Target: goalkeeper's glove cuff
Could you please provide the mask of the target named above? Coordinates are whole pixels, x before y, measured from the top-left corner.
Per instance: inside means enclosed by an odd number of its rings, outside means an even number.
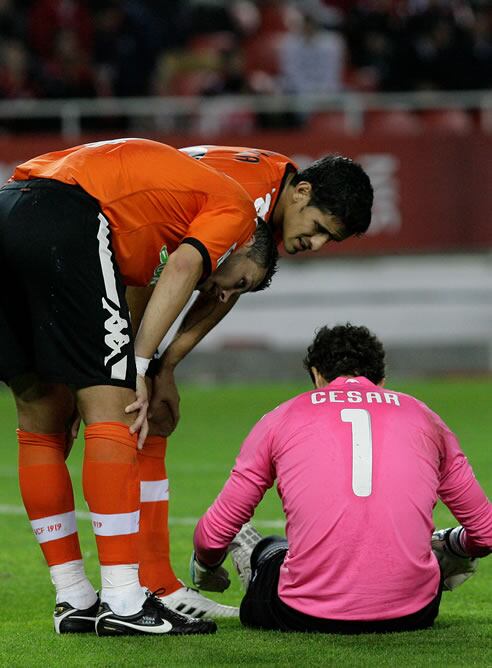
[[[465,550],[462,543],[463,533],[464,535],[464,528],[461,526],[460,526],[447,530],[444,536],[445,543],[449,551],[454,555],[458,557],[465,558],[469,558],[470,556]]]
[[[228,573],[221,565],[226,557],[226,553],[219,563],[212,567],[207,566],[199,562],[194,552],[193,552],[190,564],[190,573],[193,584],[199,588],[209,591],[222,592],[230,586],[230,581]]]

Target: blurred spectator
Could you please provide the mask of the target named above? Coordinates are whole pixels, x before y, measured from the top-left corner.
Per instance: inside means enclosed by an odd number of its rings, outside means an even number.
[[[415,42],[416,48],[416,63],[413,87],[419,89],[425,88],[447,90],[458,90],[470,88],[473,65],[471,36],[447,16],[429,16],[424,28],[417,37]]]
[[[422,89],[454,90],[489,88],[492,84],[492,0],[165,0],[0,0],[1,94],[5,97],[143,96],[151,94],[182,94],[213,95],[247,93],[332,93],[347,87],[354,90],[399,91]],[[33,76],[33,62],[39,71]]]
[[[482,8],[478,8],[473,19],[471,27],[471,33],[473,60],[473,67],[470,73],[470,88],[482,89],[492,88],[492,2],[488,8],[485,4]]]
[[[14,3],[14,0],[0,0],[0,35],[1,39],[14,39],[25,40],[25,23],[23,13],[19,5],[22,3]]]
[[[246,74],[244,56],[242,50],[237,47],[232,48],[220,51],[218,55],[216,76],[215,80],[203,88],[202,94],[209,96],[214,95],[228,95],[247,94],[251,92]]]
[[[386,90],[391,88],[397,49],[401,47],[401,37],[398,33],[398,22],[391,9],[391,0],[378,1],[359,3],[352,7],[346,18],[346,31],[348,47],[350,54],[350,67],[349,82],[351,87],[360,90]],[[399,75],[401,79],[404,75],[404,70]]]
[[[313,13],[300,14],[299,26],[285,34],[279,45],[280,73],[280,85],[282,92],[292,94],[317,94],[339,92],[343,87],[343,81],[345,57],[345,41],[342,35],[334,30],[323,30]]]
[[[95,97],[96,91],[94,72],[89,61],[89,54],[79,45],[78,36],[73,30],[63,29],[56,34],[52,57],[45,60],[43,74],[43,88],[45,96],[55,98]]]
[[[147,95],[149,91],[149,83],[155,64],[159,45],[158,34],[158,25],[156,19],[143,3],[135,0],[104,0],[98,6],[96,13],[95,43],[94,58],[97,66],[98,76],[110,94],[117,96],[138,96]]]
[[[86,3],[82,0],[36,0],[31,2],[27,18],[29,46],[34,52],[43,58],[51,58],[54,52],[58,33],[62,30],[70,30],[76,34],[78,43],[85,53],[91,54],[93,46],[93,29],[92,18]]]
[[[0,48],[0,98],[4,99],[27,98],[42,96],[42,92],[36,82],[38,78],[34,75],[29,53],[23,44],[19,40],[11,39],[2,41]]]

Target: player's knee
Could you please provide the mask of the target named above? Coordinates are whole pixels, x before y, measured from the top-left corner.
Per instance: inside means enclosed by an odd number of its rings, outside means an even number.
[[[22,405],[29,405],[50,394],[52,390],[52,386],[46,383],[41,382],[36,374],[32,373],[17,376],[10,381],[9,385],[15,397],[16,403]]]
[[[43,382],[34,374],[27,374],[15,378],[9,383],[15,399],[18,416],[19,427],[23,430],[36,433],[60,433],[65,431],[74,410],[74,401],[72,393],[67,386]]]
[[[135,400],[135,391],[128,388],[112,386],[92,386],[78,390],[77,395],[77,404],[79,412],[85,424],[88,425],[101,422],[117,422],[130,425],[135,421],[135,413],[127,414],[125,408]]]

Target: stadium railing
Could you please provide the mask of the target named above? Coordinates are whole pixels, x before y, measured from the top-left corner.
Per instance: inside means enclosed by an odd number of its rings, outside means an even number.
[[[202,126],[208,132],[214,132],[214,118],[217,133],[222,129],[220,119],[232,114],[259,114],[270,115],[295,114],[304,115],[335,112],[343,115],[342,125],[347,133],[355,136],[365,131],[367,112],[383,111],[420,112],[447,110],[459,110],[476,113],[478,126],[483,132],[492,133],[492,92],[485,90],[475,91],[428,91],[389,93],[367,93],[347,92],[330,95],[293,96],[287,95],[254,95],[203,97],[168,97],[69,99],[21,99],[0,101],[0,123],[22,119],[29,121],[51,120],[59,123],[59,132],[65,138],[77,138],[84,132],[83,124],[85,119],[125,119],[129,121],[146,121],[148,131],[185,131],[191,127],[194,131]],[[201,125],[196,119],[206,120]]]

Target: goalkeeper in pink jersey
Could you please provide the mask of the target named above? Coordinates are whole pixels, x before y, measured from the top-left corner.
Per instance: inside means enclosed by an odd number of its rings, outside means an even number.
[[[276,630],[348,633],[402,631],[431,627],[438,613],[442,589],[452,589],[472,574],[478,557],[488,556],[492,548],[492,505],[487,499],[455,437],[442,420],[417,398],[383,388],[385,369],[383,344],[365,328],[349,325],[320,329],[303,360],[316,388],[285,402],[258,422],[244,442],[230,477],[219,495],[195,529],[191,572],[194,583],[203,589],[222,592],[229,584],[227,572],[221,565],[229,550],[247,591],[240,608],[241,621],[248,626]],[[248,522],[265,492],[276,481],[286,517],[286,538],[262,538]],[[463,526],[434,533],[432,510],[440,498]]]

